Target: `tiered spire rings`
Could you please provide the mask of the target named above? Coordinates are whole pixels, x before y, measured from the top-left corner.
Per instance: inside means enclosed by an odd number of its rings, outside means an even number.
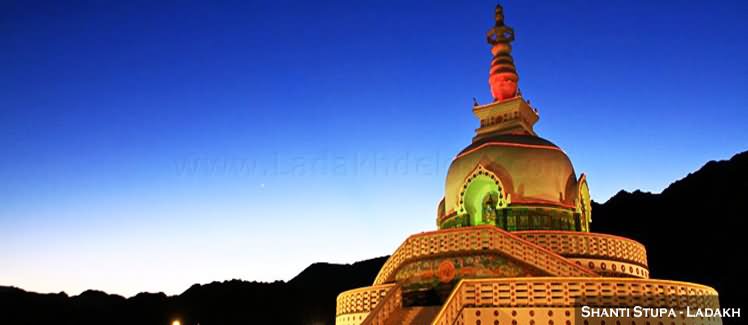
[[[497,4],[495,11],[495,26],[490,29],[487,33],[487,42],[492,45],[492,49],[493,59],[491,65],[489,76],[489,82],[492,94],[496,101],[501,101],[518,96],[518,82],[519,78],[511,54],[511,42],[515,39],[514,30],[510,27],[504,24],[503,8]]]

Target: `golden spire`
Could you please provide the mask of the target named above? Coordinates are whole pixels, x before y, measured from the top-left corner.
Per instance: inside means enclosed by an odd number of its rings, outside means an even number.
[[[493,56],[489,76],[489,84],[495,101],[502,101],[507,99],[516,97],[518,94],[518,88],[517,84],[519,79],[511,54],[511,42],[514,41],[514,30],[510,27],[504,24],[503,8],[497,4],[495,11],[495,26],[490,29],[487,33],[487,42],[492,45],[492,52]]]

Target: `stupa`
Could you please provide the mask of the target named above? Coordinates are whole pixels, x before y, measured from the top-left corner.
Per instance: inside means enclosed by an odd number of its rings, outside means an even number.
[[[539,117],[538,112],[521,96],[518,86],[519,77],[511,54],[515,31],[504,23],[503,8],[498,5],[495,14],[495,25],[486,33],[493,57],[489,71],[489,83],[494,102],[471,109],[480,122],[471,143],[454,158],[448,171],[444,196],[439,202],[436,215],[437,230],[413,235],[406,239],[384,264],[371,286],[342,292],[337,298],[336,325],[365,324],[508,324],[548,325],[575,324],[722,324],[719,317],[694,317],[685,310],[718,309],[717,293],[713,288],[693,283],[650,279],[645,246],[633,240],[613,235],[590,232],[592,211],[588,185],[584,173],[578,177],[568,156],[555,144],[537,135],[533,128]]]

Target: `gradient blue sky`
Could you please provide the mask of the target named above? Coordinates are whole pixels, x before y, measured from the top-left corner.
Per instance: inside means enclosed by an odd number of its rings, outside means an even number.
[[[409,234],[434,229],[435,209],[450,158],[470,141],[477,123],[470,111],[473,97],[489,102],[487,77],[490,55],[483,33],[492,25],[494,1],[337,1],[154,2],[150,1],[4,1],[0,6],[0,283],[37,291],[78,293],[90,287],[130,296],[143,290],[178,294],[192,284],[235,278],[254,280],[289,279],[313,261],[350,262],[391,253]],[[523,93],[542,112],[537,132],[566,149],[578,172],[587,172],[594,200],[604,201],[621,189],[657,191],[711,159],[725,159],[748,148],[748,62],[748,1],[639,1],[503,1],[508,24],[516,29],[514,52]]]

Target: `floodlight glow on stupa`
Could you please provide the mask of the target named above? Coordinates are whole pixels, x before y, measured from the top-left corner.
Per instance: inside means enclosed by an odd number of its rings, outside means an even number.
[[[495,25],[486,33],[493,57],[489,71],[489,85],[494,102],[475,106],[471,109],[480,122],[471,143],[456,155],[447,173],[444,196],[439,202],[436,214],[437,230],[413,235],[406,239],[384,264],[371,286],[342,292],[337,299],[336,324],[514,324],[553,325],[574,324],[721,324],[720,317],[686,317],[685,309],[719,308],[717,293],[713,288],[693,283],[650,279],[645,246],[635,241],[617,236],[591,232],[592,212],[588,185],[584,174],[577,176],[570,159],[560,147],[538,135],[533,128],[539,118],[538,111],[523,98],[518,88],[519,78],[511,53],[514,30],[505,24],[502,6],[496,6]]]

